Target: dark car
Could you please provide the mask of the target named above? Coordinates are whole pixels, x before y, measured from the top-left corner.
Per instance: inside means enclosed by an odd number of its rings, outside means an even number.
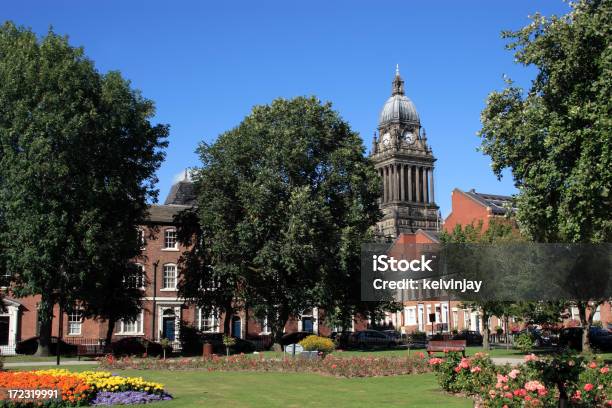
[[[295,344],[307,337],[314,334],[311,332],[298,331],[296,332],[288,333],[282,336],[280,343],[282,346],[286,346],[291,344]]]
[[[203,344],[207,343],[211,344],[213,349],[213,353],[220,354],[226,354],[226,349],[223,343],[223,333],[202,333],[200,337],[200,342]],[[250,353],[254,352],[256,348],[254,343],[250,341],[238,338],[234,338],[236,343],[230,347],[231,352],[236,353]]]
[[[529,327],[518,332],[517,335],[525,334],[529,334],[533,340],[533,344],[535,348],[542,347],[546,347],[552,345],[551,337],[539,329],[533,327]]]
[[[467,346],[483,346],[483,336],[479,332],[475,331],[468,330],[464,330],[452,336],[452,340],[465,340]]]
[[[589,342],[591,347],[603,351],[612,351],[612,333],[608,330],[596,327],[591,327],[589,334]],[[561,346],[580,351],[582,350],[582,341],[583,327],[573,327],[571,328],[566,328],[562,329],[559,338],[559,345]]]
[[[146,348],[144,339],[140,337],[125,337],[111,343],[110,350],[113,354],[118,356],[123,355],[142,355],[146,352],[150,356],[159,356],[163,354],[163,349],[160,343],[147,340],[146,343]],[[169,346],[166,351],[168,353],[172,350]]]
[[[373,330],[364,330],[353,333],[350,337],[349,344],[351,347],[364,349],[369,348],[392,348],[396,347],[397,343],[390,337],[384,333],[379,331]]]
[[[330,336],[330,337],[336,344],[339,348],[345,348],[349,347],[350,336],[354,335],[352,331],[343,331],[341,332],[332,332]]]
[[[39,337],[35,336],[21,341],[16,344],[15,351],[18,354],[32,355],[36,353],[38,347],[38,343]],[[62,340],[60,348],[62,355],[71,355],[76,354],[77,349],[76,345],[66,343]],[[50,350],[51,354],[55,355],[56,351],[58,338],[53,336],[51,339]]]
[[[399,332],[395,330],[384,330],[382,332],[397,343],[401,343],[402,339],[402,334]]]

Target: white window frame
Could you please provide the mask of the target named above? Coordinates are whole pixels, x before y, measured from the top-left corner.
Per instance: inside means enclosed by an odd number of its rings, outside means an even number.
[[[177,232],[176,228],[172,227],[163,230],[163,246],[162,250],[165,251],[178,251],[178,247]],[[168,239],[166,234],[173,233],[174,235],[174,246],[168,246],[167,243]]]
[[[417,307],[415,306],[411,306],[409,307],[405,307],[405,313],[406,325],[417,325],[417,320],[416,316],[417,312]]]
[[[77,308],[68,313],[67,322],[68,323],[67,330],[67,334],[70,336],[78,336],[82,334],[82,327],[83,319],[82,310]],[[79,330],[72,330],[77,329]]]
[[[140,245],[140,249],[145,251],[147,244],[145,236],[145,232],[144,228],[140,227],[138,229],[138,238]]]
[[[204,319],[204,314],[202,308],[198,308],[197,323],[198,330],[199,330],[205,333],[219,333],[219,322],[215,312],[211,312],[206,319]],[[211,324],[211,330],[203,330],[203,324],[204,320],[205,320],[210,320]]]
[[[162,286],[159,291],[176,291],[177,289],[178,273],[177,265],[173,263],[167,263],[163,265],[162,272]],[[167,286],[166,283],[166,267],[170,267],[174,268],[174,285],[172,286]]]
[[[263,320],[261,322],[261,332],[258,334],[262,335],[266,335],[271,334],[271,332],[268,321],[268,317],[266,315]]]
[[[115,334],[120,335],[144,335],[144,311],[141,311],[137,318],[132,322],[127,321],[124,319],[119,320],[119,331]],[[127,325],[134,325],[134,330],[126,330],[126,328],[130,326]]]
[[[138,263],[133,264],[139,269],[140,273],[138,277],[136,277],[136,284],[132,287],[129,288],[131,289],[145,289],[146,283],[146,276],[145,267],[142,263]],[[126,278],[125,276],[123,280],[125,284],[126,282]]]

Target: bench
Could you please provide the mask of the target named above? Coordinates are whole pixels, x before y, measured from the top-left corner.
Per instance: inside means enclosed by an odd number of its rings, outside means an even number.
[[[461,352],[463,357],[465,357],[466,340],[444,340],[438,341],[430,340],[427,345],[427,351],[429,355],[435,352]]]
[[[77,355],[79,362],[81,357],[96,357],[105,355],[104,345],[93,344],[91,345],[77,345]]]

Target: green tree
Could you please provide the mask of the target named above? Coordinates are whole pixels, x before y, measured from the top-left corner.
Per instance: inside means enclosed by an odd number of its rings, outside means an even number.
[[[506,219],[502,220],[491,220],[487,229],[483,229],[483,222],[481,221],[475,224],[469,224],[464,226],[459,224],[450,232],[443,231],[440,236],[440,240],[444,244],[492,244],[517,241],[521,239],[519,234],[511,220]],[[463,306],[472,310],[480,312],[482,318],[483,330],[483,348],[488,351],[490,332],[489,321],[490,317],[495,316],[501,318],[509,314],[513,303],[509,301],[493,300],[480,300],[476,301],[464,302]]]
[[[235,128],[221,135],[213,145],[202,143],[198,150],[203,166],[195,172],[195,182],[198,193],[198,221],[202,231],[194,276],[185,279],[206,281],[196,298],[217,297],[213,292],[218,291],[227,304],[232,295],[232,303],[248,298],[250,307],[267,317],[274,336],[279,340],[289,316],[298,316],[306,309],[318,305],[338,319],[338,310],[346,310],[341,318],[349,321],[348,313],[369,313],[368,307],[360,302],[358,280],[361,244],[380,215],[377,202],[380,192],[380,183],[372,163],[365,155],[362,141],[327,103],[322,104],[315,98],[298,97],[290,100],[278,99],[266,106],[258,106]]]
[[[150,120],[154,113],[153,102],[142,97],[118,72],[99,73],[82,49],[69,46],[68,39],[51,32],[39,40],[30,30],[6,22],[0,29],[0,166],[0,211],[3,221],[0,233],[6,267],[13,277],[12,291],[18,296],[40,295],[38,315],[40,326],[39,354],[48,354],[54,304],[68,306],[78,302],[86,304],[93,292],[101,287],[115,268],[125,268],[126,261],[139,254],[140,246],[136,224],[145,217],[148,201],[156,199],[155,172],[162,160],[168,128],[164,125],[151,125]]]
[[[611,150],[612,118],[612,45],[612,2],[608,0],[582,0],[571,4],[572,10],[566,16],[546,18],[536,13],[529,25],[515,32],[504,32],[502,37],[512,39],[507,48],[514,51],[517,63],[536,68],[537,72],[529,90],[525,91],[508,80],[508,85],[503,91],[490,93],[482,117],[482,128],[479,133],[482,140],[482,151],[492,158],[493,171],[500,178],[504,169],[510,169],[519,193],[517,197],[517,219],[524,235],[537,242],[588,243],[610,242],[612,229],[612,154]],[[584,330],[583,347],[588,350],[588,334],[594,310],[604,299],[577,302]]]

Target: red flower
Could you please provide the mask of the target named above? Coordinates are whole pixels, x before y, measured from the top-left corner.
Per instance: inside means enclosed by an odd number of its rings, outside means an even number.
[[[589,383],[585,384],[584,389],[584,390],[588,392],[589,391],[590,391],[595,387],[592,384]]]

